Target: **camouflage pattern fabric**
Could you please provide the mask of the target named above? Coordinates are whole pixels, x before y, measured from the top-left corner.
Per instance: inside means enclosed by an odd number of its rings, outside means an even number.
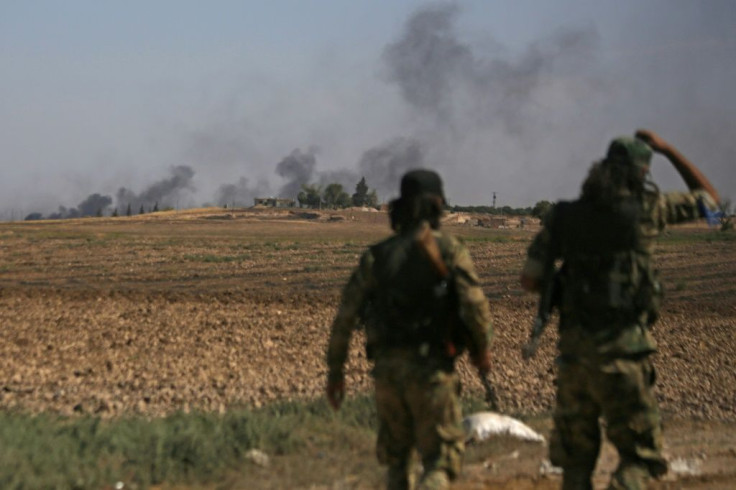
[[[649,476],[658,476],[666,472],[666,463],[661,454],[661,425],[657,402],[652,393],[655,374],[648,355],[656,351],[656,344],[650,332],[651,320],[649,312],[632,309],[633,315],[615,317],[601,311],[598,317],[579,314],[578,298],[566,293],[563,283],[563,296],[560,308],[560,330],[555,428],[550,446],[550,460],[565,469],[562,488],[590,488],[590,479],[598,454],[601,441],[599,415],[605,419],[607,435],[619,452],[621,462],[610,488],[644,489]],[[648,191],[642,197],[637,211],[638,229],[636,246],[630,253],[632,266],[616,278],[614,270],[610,275],[612,281],[637,282],[641,277],[624,277],[628,275],[656,275],[652,268],[651,259],[655,239],[667,224],[693,220],[701,216],[700,206],[713,207],[713,199],[705,191],[660,193]],[[560,241],[567,238],[554,235],[555,212],[553,207],[529,248],[523,274],[540,282],[550,261],[561,259],[574,262],[575,258],[565,257],[561,251]],[[568,277],[568,287],[576,281],[576,277]],[[611,299],[602,297],[601,304]]]
[[[449,481],[459,473],[464,449],[459,400],[460,382],[454,370],[453,360],[434,351],[424,351],[418,346],[381,345],[372,330],[366,326],[367,342],[375,344],[373,354],[376,404],[379,420],[377,455],[380,462],[388,466],[388,487],[392,489],[414,488],[409,469],[411,451],[416,449],[422,460],[425,471],[416,488],[445,488]],[[488,302],[481,288],[469,253],[461,242],[449,234],[437,230],[433,232],[447,268],[456,272],[455,289],[458,297],[457,309],[468,330],[467,348],[472,352],[481,352],[487,349],[491,333],[491,320]],[[331,329],[331,335],[327,351],[328,379],[336,381],[343,379],[343,369],[353,331],[361,327],[361,315],[369,299],[379,287],[372,246],[362,256],[343,291],[341,302]],[[396,239],[395,235],[380,243],[384,244]]]
[[[462,416],[459,402],[460,386],[457,374],[452,371],[451,366],[421,358],[414,353],[398,350],[377,359],[373,372],[375,380],[375,395],[379,426],[378,430],[377,455],[379,462],[390,467],[388,488],[408,488],[408,463],[415,447],[421,457],[425,475],[419,483],[419,488],[446,488],[437,483],[443,481],[440,476],[429,477],[435,471],[454,479],[460,472],[464,447],[464,433],[461,422]]]
[[[433,233],[438,243],[444,260],[448,268],[457,272],[455,284],[461,317],[468,329],[469,350],[479,352],[486,350],[492,333],[491,318],[488,302],[482,289],[470,255],[466,247],[456,238],[436,229]],[[341,302],[332,325],[326,360],[330,375],[336,379],[342,378],[344,365],[347,358],[350,340],[354,331],[360,327],[360,316],[371,293],[378,286],[374,271],[374,257],[369,249],[362,255],[358,266],[352,273],[342,293]],[[372,336],[370,330],[366,336]]]
[[[563,357],[558,361],[557,400],[554,416],[555,427],[550,440],[550,459],[553,464],[565,468],[585,468],[591,475],[595,466],[601,441],[599,417],[603,416],[606,422],[606,434],[619,452],[623,467],[641,465],[647,468],[650,474],[657,476],[666,473],[666,461],[661,457],[662,437],[658,407],[651,390],[655,379],[654,369],[649,358],[630,358],[598,356],[590,356],[583,359],[567,359]]]
[[[656,351],[656,344],[647,326],[646,316],[643,312],[640,317],[629,321],[627,325],[615,324],[605,325],[605,320],[595,327],[593,335],[590,329],[580,331],[571,317],[575,312],[575,304],[564,304],[560,307],[562,314],[560,326],[561,336],[559,346],[561,353],[572,356],[592,350],[624,355],[651,352]],[[711,197],[704,191],[687,192],[647,193],[642,201],[641,213],[639,217],[639,229],[641,240],[640,248],[637,252],[637,258],[640,262],[639,267],[645,271],[651,269],[651,258],[656,238],[667,225],[695,220],[700,217],[700,203],[704,202],[707,207],[715,206]],[[556,254],[553,244],[560,238],[552,236],[549,224],[554,214],[554,206],[543,221],[543,227],[531,243],[523,270],[524,275],[537,280],[542,280],[546,264],[551,259],[562,258]]]

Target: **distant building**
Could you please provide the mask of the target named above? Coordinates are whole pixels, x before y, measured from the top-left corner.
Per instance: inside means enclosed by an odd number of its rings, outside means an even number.
[[[486,217],[478,219],[478,225],[483,227],[492,228],[507,228],[509,223],[507,218],[501,217],[497,217]]]
[[[291,199],[279,198],[255,198],[254,201],[255,206],[271,207],[278,208],[290,208],[295,206],[295,200]]]

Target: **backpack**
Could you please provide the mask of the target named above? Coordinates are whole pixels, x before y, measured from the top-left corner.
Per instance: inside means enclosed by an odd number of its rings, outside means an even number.
[[[627,196],[612,202],[604,203],[582,199],[571,202],[560,202],[555,207],[551,225],[554,245],[557,249],[555,255],[563,258],[562,279],[562,311],[576,319],[579,324],[591,329],[613,324],[629,324],[637,321],[646,311],[648,324],[653,324],[658,315],[661,293],[661,288],[641,235],[642,206],[637,196]]]
[[[414,236],[409,233],[400,233],[371,247],[371,252],[374,258],[373,271],[376,283],[369,296],[362,317],[367,333],[367,354],[369,359],[375,357],[376,351],[392,347],[423,349],[423,354],[444,354],[450,333],[451,317],[457,310],[457,298],[452,278],[443,280],[433,269],[431,263],[420,250]]]

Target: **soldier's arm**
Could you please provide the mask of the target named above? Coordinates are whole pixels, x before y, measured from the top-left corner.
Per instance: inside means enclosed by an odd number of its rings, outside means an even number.
[[[340,305],[335,318],[332,324],[326,359],[329,372],[329,381],[341,381],[343,377],[343,367],[346,361],[351,337],[358,323],[360,314],[367,296],[368,291],[373,280],[372,275],[373,257],[370,252],[366,252],[361,258],[359,266],[355,269],[343,290]]]
[[[712,210],[717,210],[717,204],[708,192],[702,189],[698,189],[690,192],[670,192],[658,194],[658,207],[664,222],[668,224],[673,224],[696,220],[697,219],[703,217],[703,207]]]
[[[535,236],[527,251],[527,258],[522,270],[520,278],[521,287],[525,290],[531,292],[540,292],[545,273],[546,266],[551,258],[553,261],[555,257],[550,257],[552,250],[551,243],[552,239],[550,231],[550,224],[552,217],[552,209],[545,216],[542,220],[542,228],[539,233]]]
[[[693,191],[702,190],[707,192],[716,205],[720,202],[720,197],[717,191],[711,183],[699,169],[682,154],[679,150],[652,131],[640,129],[636,133],[636,137],[644,141],[655,151],[665,156],[673,165],[685,182],[689,190]]]
[[[455,285],[458,297],[461,318],[468,329],[469,339],[468,347],[472,356],[477,356],[487,352],[492,332],[491,314],[488,301],[481,287],[473,262],[467,249],[457,241],[453,257],[453,268],[455,272]]]

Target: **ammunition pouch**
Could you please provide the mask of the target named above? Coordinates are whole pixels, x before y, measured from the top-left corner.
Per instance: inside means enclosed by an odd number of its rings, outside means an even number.
[[[618,277],[605,277],[593,278],[588,274],[568,277],[563,288],[564,310],[580,324],[594,330],[600,326],[625,325],[641,322],[644,315],[646,325],[653,325],[658,318],[662,299],[662,289],[655,273],[651,274],[647,271],[640,271],[645,273],[636,280],[637,273],[625,274]],[[603,269],[603,275],[616,276],[615,271]]]
[[[640,228],[642,215],[640,202],[633,195],[605,205],[582,200],[557,204],[555,208],[552,223],[557,248],[564,262],[562,311],[577,323],[593,331],[602,326],[625,325],[641,322],[642,316],[646,313],[646,323],[653,324],[658,317],[662,294],[661,286],[643,242]]]
[[[463,332],[458,314],[456,293],[451,280],[438,282],[433,289],[431,298],[413,307],[400,301],[400,295],[385,291],[370,298],[361,317],[366,333],[366,355],[369,360],[373,360],[378,352],[394,348],[415,350],[422,356],[455,358],[463,352],[467,343],[467,336]]]

